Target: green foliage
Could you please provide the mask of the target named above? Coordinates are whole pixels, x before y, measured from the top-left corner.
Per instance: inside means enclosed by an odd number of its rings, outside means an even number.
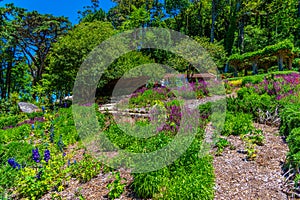
[[[261,50],[246,53],[241,55],[237,54],[235,54],[231,55],[228,59],[228,62],[233,62],[237,61],[241,62],[254,59],[256,57],[272,56],[278,54],[279,51],[288,50],[286,51],[291,51],[295,48],[294,47],[293,43],[289,40],[288,39],[284,41],[282,41],[274,45],[267,46]]]
[[[16,115],[3,115],[5,116],[0,116],[0,129],[5,128],[3,127],[14,126],[23,119],[24,119],[24,116]]]
[[[287,138],[287,142],[289,146],[289,155],[292,155],[297,153],[300,152],[300,127],[296,127],[298,128],[293,128],[291,132],[290,133]]]
[[[144,7],[142,7],[138,8],[133,5],[133,10],[127,20],[123,22],[120,28],[122,30],[129,30],[134,28],[138,28],[144,25],[149,22],[150,22],[150,12]]]
[[[254,144],[261,146],[263,145],[264,141],[264,136],[262,130],[256,129],[254,130],[250,133],[246,135],[243,136],[243,139],[246,140],[246,141],[251,143]]]
[[[108,184],[107,187],[109,190],[108,197],[111,199],[115,199],[120,197],[124,191],[124,189],[126,185],[127,184],[123,182],[127,180],[125,178],[121,178],[120,172],[115,172],[117,173],[113,173],[113,176],[115,180],[111,183]]]
[[[81,183],[85,183],[89,181],[96,176],[101,172],[102,164],[98,161],[87,154],[85,154],[84,157],[85,158],[76,164],[71,165],[71,177],[76,178]]]
[[[226,52],[223,46],[220,42],[216,42],[212,43],[209,41],[209,38],[200,37],[196,36],[195,38],[194,36],[194,40],[200,44],[201,46],[202,47],[207,51],[214,61],[219,69],[223,68],[223,64],[225,63],[226,59]]]
[[[18,169],[13,169],[7,162],[9,158],[15,158],[15,159],[21,166],[25,166],[33,164],[33,162],[31,158],[31,152],[33,148],[33,146],[32,145],[25,142],[21,142],[13,141],[6,145],[0,143],[0,170],[1,174],[0,179],[0,192],[1,192],[5,189],[11,188],[11,187],[15,185],[15,181],[19,173]]]
[[[267,36],[267,30],[264,28],[259,27],[251,25],[249,25],[245,27],[245,47],[244,51],[247,52],[251,52],[256,51],[262,49],[266,46],[268,45],[267,42],[268,41]]]
[[[5,130],[0,130],[0,143],[6,144],[13,141],[17,141],[24,140],[29,137],[30,132],[31,130],[31,126],[27,124],[25,124],[23,125],[18,127]]]
[[[79,68],[89,53],[103,41],[116,33],[111,24],[107,22],[94,21],[90,22],[82,23],[73,28],[73,30],[68,32],[66,36],[60,38],[58,42],[53,46],[52,51],[48,58],[49,64],[48,72],[46,78],[50,83],[50,90],[56,92],[59,97],[64,94],[72,91],[74,82]]]
[[[224,149],[225,148],[229,146],[230,144],[231,143],[227,140],[223,138],[219,138],[218,142],[214,145],[218,148],[217,149],[216,155],[221,155]]]
[[[137,93],[137,95],[133,95],[130,99],[129,101],[129,105],[131,108],[142,107],[147,108],[145,107],[150,107],[154,105],[159,101],[164,101],[168,99],[169,98],[174,97],[174,94],[171,92],[166,88],[161,88],[157,90],[153,89],[148,89],[141,93]]]
[[[300,105],[298,104],[287,104],[281,109],[280,114],[281,122],[280,129],[280,133],[284,135],[288,136],[294,128],[298,128],[299,127],[300,119]]]
[[[233,135],[244,135],[250,133],[254,128],[252,122],[252,115],[248,114],[245,114],[241,112],[237,113],[226,112],[226,117],[224,127],[221,133],[221,134],[226,136]]]
[[[32,199],[38,199],[44,194],[52,189],[57,189],[60,193],[64,188],[64,181],[68,180],[69,168],[63,169],[65,162],[63,157],[61,154],[55,155],[53,152],[51,159],[46,165],[45,161],[42,161],[42,168],[34,167],[27,167],[21,170],[17,180],[16,179],[17,193],[19,197],[26,197]]]
[[[278,105],[274,103],[274,98],[265,93],[266,94],[261,94],[261,95],[254,92],[254,88],[249,88],[243,87],[237,92],[238,98],[227,98],[227,107],[228,111],[233,112],[242,112],[250,114],[252,114],[255,120],[258,120],[260,116],[259,114],[259,110],[263,111],[264,112],[268,112],[266,111],[273,113],[277,106]]]
[[[242,86],[244,86],[248,83],[257,84],[263,81],[264,79],[264,75],[257,75],[253,76],[247,76],[242,78]]]
[[[213,189],[212,191],[213,184],[214,176],[213,176],[212,157],[208,156],[199,158],[197,155],[197,146],[195,150],[195,143],[193,143],[189,150],[173,164],[169,166],[154,172],[147,173],[141,174],[134,174],[134,181],[132,185],[136,194],[143,198],[166,199],[213,199]]]

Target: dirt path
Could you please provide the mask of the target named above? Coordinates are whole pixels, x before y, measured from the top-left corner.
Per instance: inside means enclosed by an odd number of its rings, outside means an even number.
[[[256,146],[257,151],[258,149],[257,158],[253,161],[249,161],[245,160],[247,154],[239,153],[245,149],[245,146],[242,140],[237,136],[230,136],[226,139],[237,148],[235,150],[225,149],[222,156],[216,156],[213,163],[216,177],[215,184],[215,200],[237,200],[239,199],[244,200],[263,199],[268,200],[277,199],[279,200],[288,199],[286,195],[282,192],[282,187],[284,180],[281,167],[285,159],[288,148],[282,137],[278,135],[278,129],[264,125],[259,124],[255,124],[255,127],[263,130],[265,137],[265,141],[263,146]]]

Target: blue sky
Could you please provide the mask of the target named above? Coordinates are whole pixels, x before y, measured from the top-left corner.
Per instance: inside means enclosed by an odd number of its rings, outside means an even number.
[[[41,13],[44,14],[52,14],[55,16],[63,16],[68,17],[70,21],[74,24],[78,23],[78,16],[77,11],[79,10],[83,10],[83,7],[91,4],[89,0],[2,0],[4,1],[0,2],[0,6],[3,6],[8,3],[13,3],[18,7],[26,8],[30,11],[36,10]],[[114,3],[109,0],[101,0],[100,3],[100,7],[106,11],[108,11],[110,8],[114,6]]]

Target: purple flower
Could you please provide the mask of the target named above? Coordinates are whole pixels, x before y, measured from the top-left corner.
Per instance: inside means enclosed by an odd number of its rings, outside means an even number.
[[[44,152],[44,159],[47,163],[50,159],[50,152],[47,148]]]
[[[12,158],[8,159],[8,161],[9,165],[15,169],[16,168],[20,169],[20,167],[19,163],[16,162],[14,158]]]
[[[39,153],[38,148],[34,149],[32,151],[32,157],[35,162],[39,163],[40,161],[40,157]]]

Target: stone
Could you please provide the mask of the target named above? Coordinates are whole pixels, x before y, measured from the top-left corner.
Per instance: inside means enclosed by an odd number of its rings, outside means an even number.
[[[30,103],[24,102],[19,102],[18,105],[21,111],[25,113],[31,113],[40,111],[40,109],[35,105]]]

